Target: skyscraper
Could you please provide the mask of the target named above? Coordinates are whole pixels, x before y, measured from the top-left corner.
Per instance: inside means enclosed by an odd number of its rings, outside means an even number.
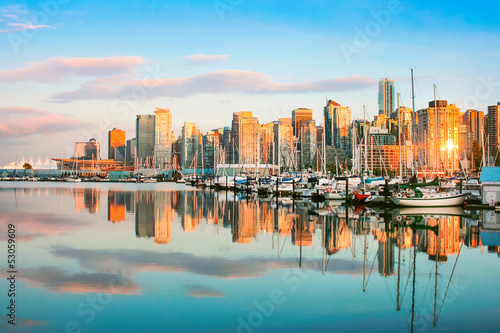
[[[131,139],[126,141],[126,160],[129,161],[135,161],[137,146],[137,142],[135,138]]]
[[[155,115],[137,115],[136,122],[136,134],[137,156],[139,163],[142,163],[141,167],[146,164],[152,165],[152,159],[154,155],[155,135]]]
[[[182,136],[181,157],[180,164],[182,168],[196,168],[198,163],[195,164],[195,157],[197,156],[199,149],[199,130],[194,122],[185,122],[182,128]]]
[[[79,141],[75,143],[75,149],[74,158],[86,160],[100,160],[100,143],[96,141],[96,139],[95,138],[91,138],[88,142],[81,142]]]
[[[400,130],[401,137],[400,139],[402,144],[406,144],[410,145],[411,144],[412,132],[412,110],[409,108],[402,106],[397,111],[399,114],[399,122],[401,127]]]
[[[328,100],[326,105],[324,108],[324,115],[325,131],[326,145],[329,146],[333,146],[334,144],[334,135],[333,137],[334,129],[333,131],[334,123],[334,115],[335,109],[336,107],[340,107],[340,104],[332,100]]]
[[[233,145],[232,132],[231,128],[227,127],[224,127],[224,130],[222,136],[222,148],[224,153],[222,163],[228,164],[232,164],[233,162]]]
[[[351,110],[346,106],[341,106],[339,103],[329,100],[324,108],[325,133],[326,145],[335,147],[337,149],[342,149],[350,155],[351,147],[350,129],[351,121]]]
[[[317,145],[317,131],[314,120],[310,120],[310,121],[302,125],[300,138],[301,142],[301,166],[304,168],[315,168],[317,165],[316,157]]]
[[[119,129],[113,128],[112,130],[108,132],[108,159],[115,159],[116,157],[116,150],[120,147],[126,146],[125,132]]]
[[[260,150],[260,138],[261,130],[260,125],[256,116],[251,118],[246,118],[242,119],[241,126],[241,130],[239,138],[239,163],[244,164],[256,164],[260,162],[261,151]]]
[[[264,164],[274,164],[273,159],[272,153],[274,136],[273,129],[274,131],[274,123],[261,124],[261,133],[260,138],[261,136],[260,148],[261,154],[260,158]]]
[[[292,121],[293,133],[296,138],[300,138],[301,130],[302,125],[312,120],[313,112],[311,109],[303,108],[299,108],[292,111]]]
[[[282,170],[284,169],[291,168],[293,165],[294,160],[293,149],[293,130],[291,118],[280,118],[280,120],[274,122],[273,135],[274,133],[274,164],[279,165]]]
[[[489,165],[495,162],[495,160],[498,150],[500,142],[499,140],[500,136],[500,101],[496,104],[498,105],[488,106],[488,114],[486,128],[486,133],[488,140],[488,149],[489,153],[488,162]]]
[[[475,110],[468,110],[463,114],[462,121],[463,125],[465,125],[465,140],[462,140],[462,146],[460,146],[461,151],[466,151],[466,156],[470,157],[472,149],[473,143],[475,141],[480,145],[478,146],[483,147],[484,133],[485,126],[484,117],[484,112]]]
[[[378,98],[379,110],[379,114],[385,114],[389,119],[394,111],[394,106],[395,90],[394,81],[387,78],[384,78],[379,81],[379,91]]]
[[[429,101],[429,108],[418,110],[417,115],[418,122],[416,131],[417,137],[419,164],[429,167],[429,171],[434,170],[438,172],[448,172],[458,170],[458,153],[456,149],[459,141],[459,133],[460,109],[454,104],[448,105],[446,100]]]
[[[335,148],[343,149],[345,151],[350,155],[349,153],[351,149],[350,137],[350,133],[349,129],[351,124],[351,111],[348,107],[340,106],[334,109],[334,113],[333,122],[334,120],[333,128],[333,132],[334,144]]]
[[[258,119],[253,117],[252,112],[248,111],[233,112],[233,117],[231,134],[232,140],[232,146],[231,150],[232,154],[232,163],[244,163],[240,159],[241,151],[243,147],[242,142],[242,127],[243,123],[250,121],[250,122],[254,121],[251,119]]]
[[[154,147],[155,163],[155,167],[164,168],[171,165],[172,159],[172,115],[169,109],[164,109],[157,107],[155,109],[155,140]]]
[[[219,154],[220,136],[218,130],[213,130],[208,132],[202,137],[203,143],[202,157],[203,163],[203,168],[209,169],[213,169],[218,164],[222,162],[219,159]]]

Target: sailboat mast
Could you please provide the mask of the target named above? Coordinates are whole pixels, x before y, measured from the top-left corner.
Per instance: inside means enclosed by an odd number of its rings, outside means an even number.
[[[435,138],[434,142],[435,156],[435,163],[436,175],[439,176],[439,155],[438,150],[439,146],[438,133],[438,120],[439,122],[438,116],[438,112],[439,112],[436,99],[436,86],[434,83],[434,97],[435,117]]]
[[[399,153],[399,170],[400,180],[402,180],[402,170],[401,151],[401,121],[400,117],[401,113],[400,106],[400,93],[397,93],[397,99],[398,119],[398,133]]]
[[[411,69],[412,94],[412,123],[411,140],[413,143],[413,162],[414,174],[418,174],[417,165],[417,156],[416,149],[417,145],[416,134],[416,116],[415,103],[414,84],[414,80],[413,69]]]
[[[324,127],[322,137],[323,137],[322,140],[323,160],[323,170],[325,175],[327,174],[326,163],[326,124],[324,120]]]
[[[368,133],[366,121],[366,106],[363,106],[364,116],[364,161],[365,159],[364,171],[368,170],[367,169],[368,164],[367,153],[367,143],[368,145],[367,139]]]

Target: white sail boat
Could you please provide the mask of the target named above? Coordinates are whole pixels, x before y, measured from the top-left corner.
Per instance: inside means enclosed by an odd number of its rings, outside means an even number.
[[[466,193],[446,192],[438,192],[434,190],[427,191],[423,192],[416,188],[406,193],[402,192],[398,193],[393,199],[394,203],[399,206],[414,207],[435,207],[458,206],[463,204],[467,195]]]

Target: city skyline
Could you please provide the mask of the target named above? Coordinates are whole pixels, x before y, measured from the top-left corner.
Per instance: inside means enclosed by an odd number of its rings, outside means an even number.
[[[289,117],[292,109],[311,108],[316,125],[321,125],[325,97],[350,107],[353,119],[363,118],[362,107],[366,103],[369,119],[378,114],[378,80],[387,77],[395,81],[396,93],[401,93],[401,105],[411,108],[410,68],[416,69],[415,110],[424,109],[433,98],[432,84],[438,84],[438,98],[450,101],[463,111],[474,109],[485,112],[499,101],[499,80],[493,73],[498,72],[498,24],[494,14],[499,4],[486,2],[472,3],[446,1],[441,3],[396,1],[334,3],[322,1],[288,3],[285,11],[282,3],[205,1],[145,5],[115,2],[99,3],[91,1],[85,4],[53,0],[49,5],[32,1],[8,2],[0,7],[0,33],[2,49],[0,71],[1,96],[0,115],[3,120],[0,129],[0,165],[6,165],[18,156],[69,157],[76,141],[87,141],[93,137],[101,143],[103,152],[107,151],[107,132],[116,127],[125,131],[127,139],[134,138],[136,115],[149,114],[156,107],[171,109],[172,127],[177,138],[184,122],[195,122],[203,133],[216,128],[231,126],[233,112],[249,110],[262,124]],[[335,25],[331,25],[325,12],[337,12]],[[119,24],[125,18],[129,25]]]

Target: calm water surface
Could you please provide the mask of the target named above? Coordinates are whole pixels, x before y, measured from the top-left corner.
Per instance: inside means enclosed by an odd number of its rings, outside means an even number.
[[[465,212],[461,209],[424,209],[380,211],[346,208],[335,203],[319,204],[260,198],[247,198],[230,193],[196,189],[176,184],[81,184],[0,182],[1,270],[7,277],[7,233],[9,224],[14,224],[16,232],[16,327],[7,323],[9,281],[2,279],[0,283],[2,307],[0,331],[41,332],[296,332],[320,331],[381,332],[459,332],[500,330],[500,256],[500,215],[493,212]]]

